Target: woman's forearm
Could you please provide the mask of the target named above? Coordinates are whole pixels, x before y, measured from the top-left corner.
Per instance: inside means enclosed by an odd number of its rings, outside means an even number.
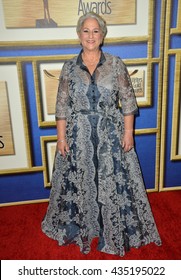
[[[128,116],[124,116],[124,127],[125,131],[133,131],[134,121],[134,115],[126,115]]]
[[[57,131],[57,138],[58,140],[62,140],[66,138],[66,120],[58,120],[56,121]]]
[[[69,151],[69,146],[67,142],[66,135],[66,120],[57,120],[56,124],[57,126],[57,149],[62,156],[65,157],[66,155]]]
[[[130,151],[133,147],[134,146],[133,131],[134,119],[134,115],[127,115],[129,116],[124,116],[124,133],[122,143],[122,147],[123,147],[125,152],[126,152]]]

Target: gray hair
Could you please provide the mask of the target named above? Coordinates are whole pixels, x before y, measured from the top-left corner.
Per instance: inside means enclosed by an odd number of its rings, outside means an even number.
[[[93,18],[96,19],[100,27],[104,38],[105,38],[105,37],[107,33],[107,28],[106,21],[99,15],[93,12],[89,12],[85,14],[80,17],[77,23],[77,25],[76,29],[77,33],[80,33],[82,26],[85,20],[89,18]]]

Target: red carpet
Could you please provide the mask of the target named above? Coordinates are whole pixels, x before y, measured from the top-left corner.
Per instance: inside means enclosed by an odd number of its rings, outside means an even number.
[[[149,193],[148,196],[163,244],[160,248],[153,243],[138,249],[132,249],[123,258],[116,256],[98,252],[96,249],[97,240],[93,240],[92,245],[92,250],[88,255],[84,255],[79,252],[79,248],[75,245],[71,245],[66,247],[59,247],[56,241],[50,239],[44,235],[41,231],[40,225],[47,207],[47,203],[33,204],[5,207],[0,207],[0,238],[1,242],[0,249],[0,256],[1,260],[47,260],[51,259],[58,260],[101,260],[120,260],[118,259],[128,260],[132,259],[139,260],[176,260],[181,259],[181,192],[178,191],[155,193]]]

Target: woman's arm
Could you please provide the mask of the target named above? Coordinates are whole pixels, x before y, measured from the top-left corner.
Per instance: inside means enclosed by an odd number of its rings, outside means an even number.
[[[63,120],[58,120],[56,121],[57,131],[57,149],[61,154],[61,155],[65,157],[67,152],[69,152],[69,147],[67,143],[66,136],[66,120],[62,119]]]
[[[134,144],[133,131],[134,119],[134,115],[128,115],[124,116],[124,133],[122,143],[122,147],[123,147],[125,152],[127,152],[131,150],[133,148]]]
[[[69,94],[68,87],[68,75],[67,64],[65,63],[62,69],[61,74],[59,79],[59,83],[56,101],[56,110],[55,114],[57,131],[57,149],[61,154],[61,155],[65,157],[66,153],[69,151],[69,147],[67,143],[66,134],[66,126],[67,122],[66,120],[67,116],[68,104],[68,98]]]

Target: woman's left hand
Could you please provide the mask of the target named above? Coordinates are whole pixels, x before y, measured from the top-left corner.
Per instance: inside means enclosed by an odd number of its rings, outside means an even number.
[[[123,148],[125,152],[129,152],[134,146],[134,142],[133,133],[132,131],[125,131],[124,134],[122,142],[122,148]]]

